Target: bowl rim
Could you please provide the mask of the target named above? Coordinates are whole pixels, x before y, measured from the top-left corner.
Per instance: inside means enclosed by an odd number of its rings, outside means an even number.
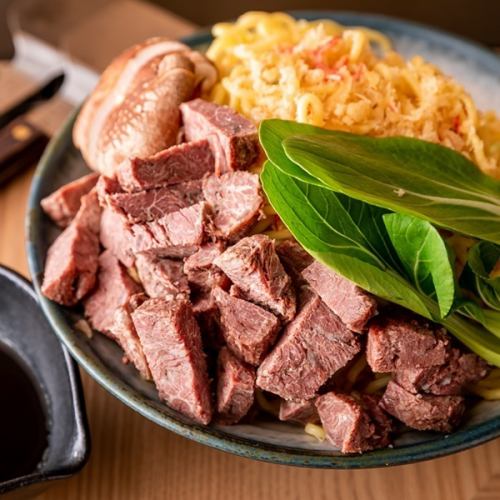
[[[52,138],[37,167],[30,190],[26,218],[27,252],[30,271],[37,296],[44,313],[58,337],[81,366],[101,385],[118,399],[143,416],[167,429],[204,445],[245,457],[278,464],[306,467],[341,469],[358,469],[401,465],[444,456],[471,448],[500,436],[500,416],[430,441],[374,451],[359,455],[334,455],[265,443],[229,435],[214,427],[204,427],[161,412],[144,396],[120,379],[98,359],[91,356],[79,347],[79,338],[62,313],[63,308],[45,298],[40,292],[43,256],[39,252],[35,242],[40,226],[42,215],[39,203],[43,193],[44,179],[57,164],[60,158],[72,143],[71,134],[78,109],[76,109],[63,125],[57,135]],[[366,25],[376,29],[423,37],[434,43],[452,48],[480,62],[492,72],[500,76],[500,58],[474,42],[423,25],[386,16],[335,11],[291,11],[293,16],[309,19],[330,18],[346,25]],[[210,42],[210,31],[205,29],[181,40],[191,46],[198,46]]]

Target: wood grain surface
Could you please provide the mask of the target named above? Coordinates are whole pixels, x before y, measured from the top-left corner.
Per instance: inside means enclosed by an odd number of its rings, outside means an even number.
[[[81,473],[69,479],[53,483],[40,498],[45,500],[146,499],[211,500],[313,500],[317,499],[358,500],[500,500],[500,439],[472,450],[434,461],[393,468],[358,471],[329,471],[300,469],[251,461],[207,448],[164,430],[135,413],[110,395],[82,371],[88,415],[92,437],[92,451],[90,461]],[[24,214],[32,169],[4,187],[0,187],[0,263],[28,275],[24,246]],[[28,91],[32,84],[3,62],[0,66],[0,111],[11,102]],[[70,107],[58,100],[36,111],[34,119],[49,132],[53,132],[68,114]]]

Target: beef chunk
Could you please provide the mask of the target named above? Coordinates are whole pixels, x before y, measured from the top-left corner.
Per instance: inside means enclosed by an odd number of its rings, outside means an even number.
[[[378,406],[375,399],[370,396],[363,396],[356,398],[350,395],[332,392],[317,397],[316,404],[320,418],[328,439],[334,447],[338,448],[344,453],[358,453],[387,446],[390,442],[391,421]]]
[[[286,273],[276,253],[274,241],[263,235],[254,235],[243,239],[228,249],[214,261],[248,299],[268,309],[285,321],[289,321],[295,316],[296,308],[296,300],[290,277]]]
[[[404,389],[394,381],[390,381],[380,403],[383,409],[410,427],[419,430],[431,430],[443,432],[451,432],[459,423],[463,415],[465,408],[464,398],[460,396],[440,396],[432,395],[414,394]]]
[[[95,284],[98,265],[99,243],[99,229],[100,209],[96,193],[94,189],[88,194],[82,197],[80,209],[70,225],[61,233],[48,250],[42,287],[42,293],[48,298],[63,305],[70,306],[74,305],[80,300],[92,289]]]
[[[132,267],[135,261],[135,257],[132,250],[133,240],[133,235],[124,216],[116,212],[112,209],[108,207],[104,207],[102,211],[102,215],[100,223],[100,241],[103,247],[110,250],[120,261],[125,267]]]
[[[134,158],[121,165],[118,170],[118,178],[121,185],[125,190],[131,192],[200,179],[214,171],[214,157],[208,141],[203,136],[200,140],[176,145],[161,151],[147,158]]]
[[[184,273],[183,268],[183,262],[179,260],[164,258],[160,258],[152,254],[145,252],[136,255],[136,266],[139,277],[146,292],[150,297],[157,298],[172,299],[184,295],[189,296],[189,289],[187,277]]]
[[[311,422],[315,423],[319,421],[319,416],[315,404],[315,399],[311,399],[309,400],[303,400],[295,402],[293,401],[281,401],[279,413],[279,419],[282,421],[292,421],[298,423],[304,424]]]
[[[168,214],[155,221],[139,224],[133,224],[130,228],[132,235],[132,249],[134,253],[153,250],[160,255],[165,256],[169,256],[169,247],[196,247],[203,243],[205,236],[207,217],[207,207],[206,203],[202,202]]]
[[[226,348],[222,348],[218,357],[217,382],[217,409],[219,422],[223,424],[234,424],[241,420],[247,413],[253,404],[255,387],[255,369],[244,363],[232,354],[230,350]]]
[[[142,291],[142,287],[131,278],[125,269],[111,251],[106,250],[99,257],[99,269],[96,288],[93,291],[84,301],[85,313],[91,324],[95,329],[108,335],[113,324],[114,314],[118,308],[127,304],[132,296]]]
[[[174,409],[202,424],[208,424],[212,417],[212,408],[205,356],[202,349],[201,335],[190,304],[185,300],[166,301],[162,299],[150,299],[132,312],[133,322],[140,339],[154,381],[161,397]]]
[[[314,260],[312,256],[307,253],[298,243],[290,239],[283,241],[276,246],[276,251],[286,271],[292,278],[296,284],[300,285],[305,281],[302,275],[302,271],[314,262]]]
[[[234,353],[247,363],[255,366],[259,364],[276,339],[280,326],[279,320],[272,314],[256,305],[241,299],[233,297],[218,287],[212,292],[220,312],[220,318],[222,333],[227,344]]]
[[[172,186],[165,186],[131,193],[120,190],[122,189],[109,191],[102,188],[104,182],[99,181],[100,188],[100,201],[103,206],[108,206],[117,212],[127,217],[130,222],[146,222],[158,219],[168,214],[190,206],[203,200],[201,180],[186,182]]]
[[[95,185],[99,177],[97,173],[92,173],[69,183],[61,187],[50,195],[41,200],[41,205],[46,214],[59,226],[63,228],[67,227],[80,208],[82,196],[87,195]]]
[[[229,286],[229,280],[214,264],[214,259],[220,255],[224,249],[224,245],[220,242],[206,244],[195,253],[186,259],[184,265],[184,271],[187,275],[190,285],[197,291],[208,291],[218,286],[225,289]]]
[[[144,379],[151,380],[151,374],[138,336],[132,320],[131,313],[146,300],[146,296],[141,293],[132,296],[127,303],[117,308],[113,316],[113,322],[109,332],[113,339],[120,345],[124,352],[126,357],[136,368]]]
[[[205,198],[214,214],[213,221],[217,234],[223,238],[232,240],[245,234],[259,218],[264,201],[261,190],[258,176],[247,172],[231,172],[218,177],[214,175],[207,177],[203,183],[203,190]]]
[[[219,309],[214,299],[212,291],[206,291],[196,295],[193,301],[193,310],[201,330],[204,348],[207,352],[216,354],[225,344],[225,341],[221,331]]]
[[[167,187],[162,187],[149,190],[132,193],[118,193],[110,195],[108,202],[112,208],[123,213],[132,222],[145,222],[155,220],[167,214],[187,207],[191,204],[178,192]]]
[[[247,168],[256,161],[259,155],[259,146],[256,126],[250,121],[227,106],[222,106],[200,99],[196,99],[180,105],[184,127],[185,136],[190,141],[208,138],[210,142],[215,159],[215,170],[218,175],[228,171]]]
[[[371,323],[368,334],[367,347],[367,361],[374,372],[391,372],[397,370],[411,368],[425,368],[445,363],[450,345],[449,339],[444,329],[423,318],[404,311],[391,311]]]
[[[320,296],[323,300],[342,321],[352,330],[358,332],[362,332],[366,325],[367,321],[375,315],[377,311],[377,304],[374,298],[369,294],[350,281],[318,262],[314,262],[303,271],[303,276],[309,284]]]
[[[457,348],[451,348],[445,364],[423,368],[410,368],[399,370],[393,375],[393,379],[402,387],[408,391],[414,393],[423,392],[438,395],[460,395],[465,385],[477,382],[486,376],[488,372],[487,364],[483,360],[473,353],[461,353]]]
[[[272,351],[264,360],[258,369],[257,376],[257,386],[265,390],[278,395],[286,400],[298,401],[314,397],[321,386],[336,372],[350,361],[361,349],[358,337],[343,324],[339,317],[334,314],[319,297],[314,295],[307,302],[293,321],[287,326],[283,335]]]

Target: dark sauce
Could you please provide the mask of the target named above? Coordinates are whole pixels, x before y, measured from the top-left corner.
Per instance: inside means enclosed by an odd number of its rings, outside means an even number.
[[[47,445],[47,432],[45,412],[35,385],[17,357],[4,349],[0,345],[0,482],[19,477],[34,472],[42,457]]]

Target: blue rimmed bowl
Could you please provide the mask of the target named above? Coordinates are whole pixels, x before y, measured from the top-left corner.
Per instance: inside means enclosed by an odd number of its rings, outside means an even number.
[[[363,468],[396,465],[434,458],[476,446],[500,435],[500,402],[480,402],[469,411],[462,426],[454,433],[448,436],[425,433],[408,432],[398,438],[394,447],[353,456],[344,456],[305,434],[300,427],[261,419],[252,425],[238,425],[230,427],[200,426],[167,407],[159,401],[154,387],[141,379],[133,368],[122,363],[122,353],[116,345],[104,336],[96,334],[90,339],[78,332],[74,325],[81,316],[77,311],[62,307],[44,298],[40,293],[43,264],[48,247],[58,232],[40,210],[40,200],[60,186],[86,173],[87,169],[71,138],[76,113],[64,125],[57,136],[50,143],[37,169],[32,185],[27,216],[27,245],[31,275],[44,312],[58,336],[76,360],[88,371],[90,375],[116,397],[145,417],[172,431],[203,444],[250,458],[283,464],[323,468]],[[407,57],[419,54],[433,62],[460,81],[472,95],[480,108],[500,111],[500,59],[488,50],[465,40],[419,25],[381,16],[328,12],[294,12],[297,17],[309,19],[330,18],[348,26],[366,26],[383,32],[391,38],[397,50]],[[183,40],[191,46],[201,50],[210,42],[210,35],[206,30]]]

